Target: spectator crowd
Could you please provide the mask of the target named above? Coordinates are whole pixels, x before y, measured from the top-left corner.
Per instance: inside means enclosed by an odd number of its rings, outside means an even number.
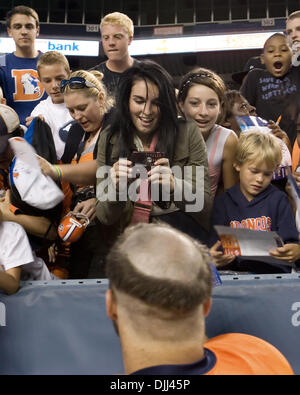
[[[300,269],[299,222],[295,190],[300,184],[300,77],[296,45],[300,40],[300,10],[287,17],[286,31],[273,33],[264,43],[260,58],[249,59],[244,71],[232,77],[240,82],[240,90],[230,90],[219,74],[200,65],[183,76],[177,87],[166,70],[155,61],[134,59],[129,54],[129,47],[134,37],[134,27],[129,17],[118,12],[106,15],[100,22],[101,39],[107,60],[89,70],[71,70],[67,58],[57,51],[39,52],[34,44],[40,30],[38,14],[28,6],[17,6],[7,14],[7,32],[14,41],[17,50],[0,58],[0,85],[2,89],[0,109],[0,290],[8,294],[18,292],[21,280],[109,278],[111,284],[107,298],[108,314],[118,329],[122,342],[132,349],[125,354],[125,372],[142,374],[179,373],[217,374],[248,373],[248,364],[252,373],[290,374],[291,370],[283,356],[269,345],[244,335],[205,340],[204,320],[209,311],[212,279],[219,274],[246,273],[289,273]],[[281,242],[269,251],[268,259],[255,260],[247,259],[225,249],[222,238],[215,230],[216,225],[239,229],[277,233]],[[35,149],[38,166],[32,170],[14,148],[20,140]],[[243,357],[245,348],[255,347],[263,362],[256,366],[249,356]],[[234,365],[227,363],[222,341],[229,348],[237,347]],[[177,354],[170,349],[165,339],[166,333],[178,346]],[[138,352],[142,349],[148,355],[149,365],[140,362],[147,358]],[[137,330],[142,326],[148,329],[147,336]],[[180,362],[185,368],[175,369]],[[186,341],[187,332],[192,340]]]

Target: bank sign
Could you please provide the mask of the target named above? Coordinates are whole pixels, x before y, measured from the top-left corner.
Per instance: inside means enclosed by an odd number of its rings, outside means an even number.
[[[36,39],[36,48],[42,52],[53,51],[57,51],[69,56],[92,56],[96,57],[99,56],[99,41],[73,40],[47,39]],[[0,38],[0,53],[9,53],[15,51],[15,44],[12,38]]]

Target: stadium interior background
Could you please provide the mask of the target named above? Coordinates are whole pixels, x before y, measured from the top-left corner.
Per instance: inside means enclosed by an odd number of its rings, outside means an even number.
[[[175,26],[179,27],[180,36],[229,35],[239,33],[254,33],[266,31],[284,31],[285,19],[288,14],[300,8],[300,1],[296,0],[165,0],[50,0],[42,2],[38,0],[26,0],[16,1],[0,0],[0,37],[7,37],[5,18],[7,11],[17,5],[23,4],[34,8],[39,14],[41,25],[39,38],[99,41],[99,56],[67,56],[73,71],[83,68],[88,69],[106,59],[101,44],[99,29],[99,23],[102,17],[108,13],[118,11],[125,13],[133,20],[135,27],[134,39],[168,38],[177,36],[156,28]],[[241,48],[237,50],[215,51],[135,56],[139,59],[147,57],[156,61],[166,68],[177,82],[183,74],[198,65],[209,68],[222,75],[229,87],[236,88],[235,84],[232,80],[231,74],[242,70],[248,58],[261,54],[259,49],[245,49]]]

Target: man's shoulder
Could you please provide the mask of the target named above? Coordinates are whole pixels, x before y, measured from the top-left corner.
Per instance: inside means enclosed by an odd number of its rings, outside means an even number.
[[[276,347],[262,339],[251,335],[239,333],[230,333],[211,338],[204,346],[215,353],[217,358],[217,364],[211,373],[212,374],[283,374],[292,375],[293,373],[292,369],[286,359]]]
[[[41,100],[34,108],[31,114],[31,116],[38,115],[43,115],[44,112],[46,112],[48,113],[50,108],[53,104],[50,96],[48,96],[45,100]]]
[[[34,58],[19,57],[17,56],[12,52],[2,56],[1,57],[2,62],[5,62],[5,67],[6,65],[8,69],[13,68],[23,69],[32,68],[36,69],[36,65],[40,55]]]
[[[94,70],[99,71],[103,73],[107,70],[108,70],[107,66],[106,65],[106,61],[104,61],[100,63],[90,69],[89,70],[89,71],[93,71]]]
[[[6,66],[6,62],[7,56],[9,54],[3,54],[5,55],[1,55],[0,58],[0,67]]]

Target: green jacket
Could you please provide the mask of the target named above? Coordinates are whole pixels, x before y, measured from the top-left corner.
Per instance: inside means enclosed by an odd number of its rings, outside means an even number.
[[[192,195],[186,200],[184,195],[180,202],[173,200],[177,207],[188,215],[190,215],[201,225],[204,230],[208,231],[210,227],[210,220],[213,200],[211,196],[206,147],[204,140],[199,129],[194,122],[179,119],[179,129],[172,167],[176,166],[183,171],[184,166],[189,166],[192,171],[190,179],[184,181],[183,178],[176,178],[176,182],[177,186],[185,191],[189,191],[194,194],[198,187],[197,200],[191,202]],[[104,196],[108,191],[109,178],[106,178],[98,171],[106,165],[106,158],[105,158],[108,130],[105,130],[101,133],[98,145],[98,150],[97,163],[98,167],[97,176],[97,197],[98,199],[96,209],[97,217],[102,224],[109,225],[115,224],[122,231],[130,222],[133,210],[133,203],[129,199],[126,201],[116,201],[99,199],[100,195]],[[118,162],[118,136],[113,135],[108,143],[112,145],[110,152],[112,163]],[[198,178],[196,178],[196,168],[198,168]],[[193,203],[198,200],[197,208]],[[203,201],[203,207],[198,207]],[[201,170],[203,173],[201,178]]]

